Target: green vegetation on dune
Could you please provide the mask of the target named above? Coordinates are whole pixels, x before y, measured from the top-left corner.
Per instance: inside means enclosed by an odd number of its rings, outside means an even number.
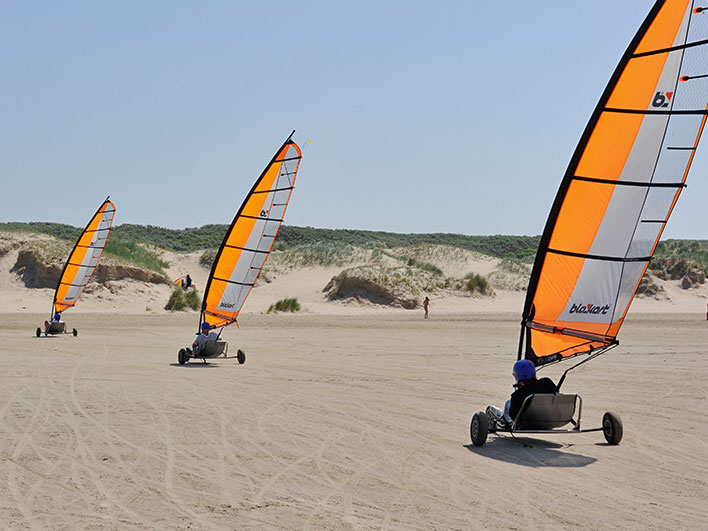
[[[111,232],[105,250],[106,256],[111,256],[122,262],[126,262],[161,274],[165,273],[164,268],[169,267],[168,263],[161,259],[154,253],[140,245],[140,240],[120,236],[118,228],[114,228]],[[33,222],[25,223],[9,222],[11,223],[0,223],[0,231],[40,234],[52,236],[67,243],[66,250],[64,245],[60,245],[61,251],[61,260],[65,260],[71,248],[80,235],[83,228],[73,227],[69,225],[54,223]],[[43,244],[40,248],[50,248],[50,244]]]
[[[207,225],[197,228],[171,229],[149,225],[122,224],[114,228],[112,234],[118,237],[152,245],[157,247],[176,252],[191,252],[206,249],[218,249],[229,226],[225,225]]]
[[[168,263],[157,256],[134,241],[126,240],[118,238],[109,237],[105,250],[106,253],[120,259],[154,271],[165,275],[164,268],[170,267]]]
[[[318,243],[300,245],[278,249],[270,255],[267,267],[278,269],[314,266],[328,267],[333,266],[343,266],[358,260],[365,260],[370,252],[349,245],[336,242],[316,242]]]
[[[535,255],[541,236],[506,236],[502,235],[486,236],[468,236],[460,234],[447,234],[443,233],[427,234],[402,234],[378,231],[373,231],[342,229],[321,229],[309,227],[299,227],[282,225],[278,235],[278,243],[285,246],[304,245],[326,242],[335,242],[363,248],[381,247],[385,248],[408,247],[424,244],[450,246],[486,254],[500,258],[513,258],[522,260],[531,261]]]
[[[79,235],[81,234],[82,228],[75,227],[65,224],[42,222],[4,222],[0,224],[0,231],[26,233],[43,234],[56,237],[61,239],[74,240],[78,239]]]
[[[172,291],[169,299],[164,308],[171,311],[185,311],[187,306],[185,301],[183,291],[177,288]]]
[[[275,303],[270,305],[266,313],[289,312],[296,312],[300,310],[301,306],[296,298],[289,298],[280,300]]]
[[[655,258],[686,259],[695,261],[700,268],[704,271],[708,271],[708,240],[686,240],[668,239],[670,240],[660,241],[655,252]]]
[[[468,236],[460,234],[401,234],[388,232],[345,229],[324,229],[283,225],[278,234],[275,249],[324,245],[358,247],[366,249],[408,247],[424,244],[444,245],[482,253],[501,258],[513,258],[526,261],[532,260],[535,255],[540,236]],[[228,228],[226,224],[205,225],[197,228],[171,229],[149,225],[122,224],[114,227],[109,240],[116,239],[141,243],[176,252],[190,252],[206,249],[215,249],[219,247]],[[71,240],[77,239],[82,229],[63,224],[35,222],[25,223],[0,223],[0,231],[40,233]]]
[[[441,289],[449,288],[454,284],[454,280],[417,267],[399,266],[364,265],[347,269],[332,278],[324,290],[329,300],[346,299],[352,298],[363,299],[379,304],[400,306],[409,309],[416,308],[419,304],[419,299],[422,293],[431,293]]]
[[[58,239],[47,239],[45,240],[39,240],[31,242],[28,247],[34,252],[40,263],[47,264],[54,264],[62,267],[71,251],[72,245],[68,240]]]
[[[442,270],[438,267],[431,263],[418,260],[414,258],[408,258],[407,265],[411,267],[416,267],[434,274],[435,275],[442,276],[443,274]]]
[[[464,278],[466,287],[468,291],[473,292],[478,292],[484,294],[490,293],[490,287],[488,281],[482,276],[478,274],[472,273],[468,273]]]
[[[526,291],[533,264],[522,261],[510,259],[505,259],[501,261],[496,270],[492,271],[486,279],[498,289],[505,289],[517,291]]]
[[[185,301],[188,307],[196,311],[201,309],[202,304],[202,300],[201,296],[194,289],[190,289],[185,292]]]
[[[166,310],[175,311],[184,311],[188,309],[199,310],[202,303],[201,298],[195,290],[187,290],[186,292],[180,288],[175,288],[172,292],[168,301],[165,307]]]
[[[283,225],[279,231],[274,249],[304,248],[313,246],[356,247],[367,249],[382,248],[410,247],[423,244],[444,245],[482,253],[496,257],[531,261],[535,255],[540,236],[468,236],[460,234],[401,234],[388,232],[345,229],[324,229]],[[213,224],[197,228],[171,229],[152,226],[130,225],[120,225],[113,230],[118,237],[131,239],[176,252],[190,252],[203,249],[215,249],[219,247],[229,226],[225,224]]]
[[[279,232],[274,249],[296,251],[286,259],[294,262],[290,265],[342,265],[348,262],[347,256],[356,248],[380,251],[385,249],[408,248],[423,245],[439,245],[476,252],[522,264],[530,264],[535,256],[540,236],[468,236],[460,234],[401,234],[388,232],[347,229],[325,229],[283,225]],[[145,244],[176,252],[191,252],[199,250],[218,248],[228,228],[227,224],[213,224],[195,228],[171,229],[149,225],[122,224],[114,227],[110,236],[106,252],[120,258],[161,273],[167,264],[140,244]],[[678,258],[695,260],[704,270],[708,270],[708,240],[673,240],[660,241],[656,251],[656,258]],[[44,234],[74,242],[82,229],[59,223],[33,222],[0,222],[0,231]],[[413,260],[409,265],[435,272],[436,266],[414,257],[406,256],[405,260]]]

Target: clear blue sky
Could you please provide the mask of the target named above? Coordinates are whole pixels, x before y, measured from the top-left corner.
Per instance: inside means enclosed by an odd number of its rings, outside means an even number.
[[[0,141],[0,221],[56,221],[82,226],[109,193],[117,206],[116,223],[150,224],[175,228],[230,222],[256,177],[292,128],[299,144],[310,138],[286,220],[291,225],[412,232],[450,232],[468,234],[539,234],[573,150],[610,74],[654,1],[624,0],[513,2],[387,0],[350,2],[322,1],[124,1],[120,2],[0,0]],[[708,238],[702,216],[708,193],[708,146],[703,145],[664,237]]]

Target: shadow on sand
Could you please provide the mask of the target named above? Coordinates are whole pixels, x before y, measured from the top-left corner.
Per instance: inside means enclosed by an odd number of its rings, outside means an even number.
[[[494,437],[483,446],[477,448],[471,444],[464,445],[469,451],[481,456],[527,467],[553,467],[574,468],[583,467],[596,462],[596,458],[574,453],[562,451],[575,446],[571,444],[564,444],[538,439],[523,437]]]
[[[193,362],[182,364],[177,363],[179,362],[171,363],[170,362],[170,366],[184,368],[213,368],[218,367],[218,364],[200,362]]]

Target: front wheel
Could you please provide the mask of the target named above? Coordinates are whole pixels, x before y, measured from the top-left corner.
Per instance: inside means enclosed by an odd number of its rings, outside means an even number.
[[[611,412],[606,412],[603,416],[602,427],[604,436],[609,445],[617,445],[622,440],[623,434],[623,427],[622,422],[619,416]]]
[[[239,349],[237,352],[237,359],[239,364],[244,364],[246,359],[246,357],[245,352]]]
[[[188,353],[187,353],[186,349],[180,349],[178,353],[178,361],[180,365],[184,365],[187,361],[189,357]]]
[[[38,327],[36,330],[36,337],[38,337],[38,339],[41,335],[41,329]]]
[[[486,442],[489,426],[489,420],[487,416],[484,412],[475,413],[471,421],[470,430],[470,436],[474,446],[481,446]]]
[[[73,336],[76,337],[78,334],[77,328],[76,330],[75,327],[72,331]]]

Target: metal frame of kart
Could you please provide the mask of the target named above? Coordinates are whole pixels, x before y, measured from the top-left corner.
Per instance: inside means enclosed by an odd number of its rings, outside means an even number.
[[[508,433],[515,434],[520,433],[535,434],[558,433],[585,433],[590,432],[603,431],[603,427],[585,429],[581,429],[582,405],[582,397],[577,394],[557,394],[540,393],[527,396],[516,418],[510,427],[506,428],[489,425],[489,433]],[[529,411],[533,402],[535,397],[574,397],[574,407],[573,412],[567,420],[558,420],[553,423],[572,424],[573,428],[563,428],[559,427],[543,429],[537,428],[523,428],[523,426]],[[577,410],[577,419],[574,418]]]
[[[36,330],[36,336],[40,337],[43,333],[45,337],[50,335],[54,336],[55,335],[67,334],[71,333],[75,338],[78,334],[77,330],[74,327],[71,332],[67,331],[65,321],[54,321],[49,324],[49,327],[45,330],[39,327]]]
[[[200,359],[206,364],[208,359],[213,359],[217,358],[224,359],[237,359],[240,365],[245,363],[245,352],[239,349],[236,356],[228,356],[228,341],[213,340],[207,341],[202,349],[197,353],[190,353],[188,349],[180,349],[178,356],[179,365],[183,365],[191,359]]]
[[[623,425],[619,416],[609,411],[603,415],[602,426],[598,428],[581,429],[582,399],[578,394],[541,393],[527,396],[515,420],[510,427],[499,426],[497,417],[484,412],[478,412],[473,415],[470,425],[470,437],[474,446],[479,447],[485,444],[488,433],[509,433],[513,438],[515,434],[539,434],[582,433],[602,431],[607,442],[611,445],[616,445],[621,442],[623,434]],[[573,424],[572,428],[566,429],[562,428],[569,423]],[[541,404],[533,405],[540,400]],[[577,412],[577,420],[573,418]]]
[[[224,355],[223,356],[224,358],[228,358],[228,342],[219,340],[214,340],[212,341],[207,341],[204,346],[199,352],[194,354],[194,358],[212,358]]]
[[[46,334],[56,334],[67,333],[65,327],[65,322],[61,321],[55,321],[50,323],[48,329],[46,330]]]

